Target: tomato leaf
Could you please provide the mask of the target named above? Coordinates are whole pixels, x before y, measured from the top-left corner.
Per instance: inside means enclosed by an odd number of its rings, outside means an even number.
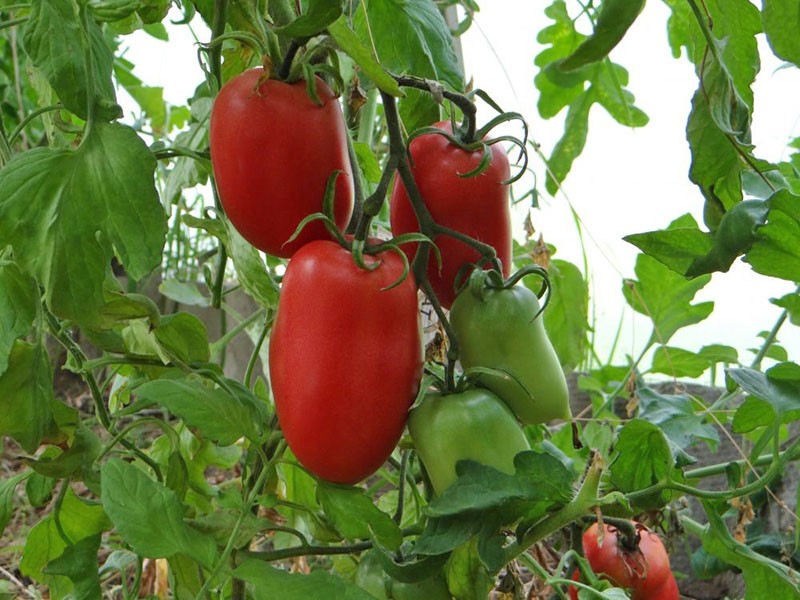
[[[771,302],[777,306],[784,308],[787,311],[789,319],[792,324],[800,326],[800,292],[793,292],[776,299],[771,299]]]
[[[700,377],[705,371],[711,367],[711,362],[700,354],[679,348],[666,346],[659,346],[654,353],[652,361],[651,372],[667,374],[675,378],[687,377],[694,378]]]
[[[402,535],[398,525],[393,521],[389,515],[380,510],[361,488],[333,485],[321,482],[317,488],[317,498],[325,513],[339,532],[348,540],[365,539],[374,538],[382,546],[392,550],[397,550],[402,542]]]
[[[778,190],[766,203],[769,209],[766,224],[757,230],[756,239],[744,259],[758,273],[795,282],[800,280],[800,248],[797,243],[800,235],[800,198],[787,190]]]
[[[783,422],[789,422],[800,418],[800,367],[794,363],[785,362],[774,366],[765,373],[749,368],[737,368],[728,370],[728,375],[750,396],[762,401],[766,405],[757,405],[753,403],[746,403],[739,408],[734,416],[734,421],[738,431],[748,430],[758,425],[766,425],[764,415],[767,406],[772,416],[771,423],[777,417]],[[738,411],[743,411],[741,416]],[[759,416],[754,419],[754,414]]]
[[[306,5],[307,6],[305,12],[286,25],[276,30],[284,35],[296,38],[304,38],[311,37],[321,32],[327,27],[338,19],[342,14],[342,7],[341,2],[328,0],[309,0]]]
[[[194,380],[177,380],[165,379],[148,382],[136,388],[137,396],[146,402],[163,406],[173,414],[185,420],[188,425],[198,429],[204,437],[225,446],[235,443],[242,435],[254,442],[258,442],[265,423],[254,414],[254,410],[236,397],[220,388],[214,389]],[[148,406],[144,403],[141,408]]]
[[[556,259],[550,261],[548,268],[551,286],[551,295],[547,308],[543,313],[545,328],[562,365],[567,370],[572,369],[583,361],[587,344],[587,334],[590,329],[588,317],[589,292],[581,271],[576,265],[567,261]],[[536,285],[531,277],[523,281]]]
[[[618,433],[609,466],[610,481],[617,490],[627,493],[642,490],[666,480],[674,470],[675,462],[668,440],[660,427],[642,419],[633,419],[625,424]],[[663,507],[670,499],[670,491],[664,491],[637,500],[636,505],[645,509]]]
[[[665,229],[658,230],[625,236],[623,239],[637,247],[644,253],[654,258],[677,273],[684,275],[699,258],[707,255],[712,248],[714,243],[712,234],[700,231],[694,218],[688,213],[676,219]]]
[[[590,63],[599,61],[606,57],[609,53],[622,39],[629,28],[638,16],[644,6],[644,0],[604,0],[601,5],[599,14],[596,20],[593,33],[585,40],[566,58],[559,63],[559,68],[567,71],[576,69]]]
[[[94,324],[104,301],[103,282],[113,255],[118,254],[133,280],[140,279],[160,263],[166,228],[166,215],[159,201],[153,180],[155,159],[133,129],[120,125],[107,125],[98,123],[77,150],[38,148],[16,155],[0,172],[0,238],[13,245],[18,265],[43,283],[48,306],[58,317],[73,319],[83,324]]]
[[[74,544],[66,547],[61,555],[48,563],[42,571],[48,575],[56,575],[68,577],[74,585],[74,590],[71,596],[77,600],[92,600],[101,596],[100,578],[97,567],[97,556],[102,537],[98,534],[85,537]]]
[[[121,108],[117,105],[112,76],[113,54],[99,25],[92,20],[82,18],[83,9],[73,0],[54,2],[46,0],[32,0],[31,12],[24,31],[23,38],[26,50],[34,65],[42,71],[65,107],[83,119],[87,119],[90,98],[94,100],[97,116],[103,119],[113,119],[122,116]]]
[[[400,3],[389,0],[366,0],[359,4],[353,19],[354,29],[363,43],[369,47],[373,43],[379,63],[391,72],[399,74],[410,74],[438,81],[458,92],[463,91],[464,75],[453,47],[452,35],[439,9],[427,0],[410,0]],[[406,100],[400,101],[400,113],[408,131],[412,131],[422,126],[429,125],[438,120],[439,113],[438,106],[430,96],[410,89]],[[404,40],[399,46],[396,40]]]
[[[731,535],[725,522],[712,503],[704,500],[703,505],[709,521],[701,538],[706,551],[727,563],[740,569],[745,580],[746,596],[754,598],[795,598],[800,596],[800,585],[797,581],[796,572],[788,566],[758,553],[748,546],[737,541]]]
[[[149,558],[167,558],[179,553],[187,554],[205,567],[213,567],[217,553],[216,546],[212,539],[201,534],[187,525],[183,518],[184,508],[175,492],[148,477],[142,470],[118,458],[112,458],[101,467],[103,508],[121,537],[140,555]]]
[[[92,537],[109,529],[111,525],[103,509],[99,504],[81,499],[68,487],[58,514],[60,531],[52,512],[38,522],[29,532],[25,541],[25,546],[19,566],[20,573],[48,587],[52,597],[66,597],[74,587],[68,578],[60,575],[52,575],[45,572],[47,564],[63,555],[68,546],[62,535],[61,531],[75,544],[88,537]]]
[[[797,27],[800,22],[800,5],[793,0],[764,0],[761,16],[765,33],[770,46],[775,54],[784,60],[791,62],[800,67],[800,38],[797,34]]]
[[[236,578],[244,581],[252,586],[253,597],[257,600],[272,600],[277,597],[286,600],[305,600],[317,598],[334,598],[344,600],[375,600],[373,596],[361,588],[350,582],[324,571],[316,570],[307,575],[297,573],[293,574],[256,560],[246,560],[232,572]]]
[[[205,323],[197,317],[187,312],[180,312],[164,316],[158,325],[153,331],[154,336],[163,351],[172,359],[176,359],[183,363],[206,362],[210,358],[208,339],[208,334]]]
[[[8,360],[8,367],[4,374],[0,376],[0,436],[8,435],[14,438],[27,452],[32,453],[37,449],[45,435],[53,426],[53,415],[52,406],[55,402],[53,387],[53,372],[49,357],[43,345],[30,343],[19,340],[13,344]]]
[[[684,327],[700,322],[709,316],[713,310],[714,302],[691,303],[696,293],[710,281],[710,275],[703,275],[689,281],[649,256],[639,254],[634,270],[639,280],[624,279],[623,293],[626,300],[633,309],[651,319],[655,327],[649,343],[666,344],[675,332]]]
[[[448,590],[459,599],[468,600],[482,600],[488,597],[495,582],[494,577],[488,572],[482,561],[478,551],[477,540],[473,539],[468,543],[462,545],[455,549],[445,565],[445,574]]]
[[[277,305],[278,295],[278,285],[267,270],[258,250],[243,238],[228,221],[226,221],[227,235],[227,246],[229,254],[234,264],[239,281],[251,297],[264,307],[273,308]]]
[[[16,264],[5,261],[0,261],[0,378],[8,367],[8,360],[16,340],[26,335],[32,330],[34,318],[36,317],[36,307],[39,300],[39,293],[35,280],[22,272]]]
[[[13,514],[13,508],[15,493],[17,486],[31,474],[23,472],[0,481],[0,537],[2,537],[5,528],[10,521]]]

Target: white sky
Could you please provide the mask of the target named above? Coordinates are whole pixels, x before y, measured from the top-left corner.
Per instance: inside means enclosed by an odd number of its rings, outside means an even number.
[[[611,57],[630,71],[629,89],[636,97],[636,104],[650,116],[650,123],[641,129],[628,129],[616,123],[598,106],[592,110],[587,146],[564,183],[564,193],[551,198],[544,190],[543,165],[531,154],[531,163],[540,178],[540,208],[532,214],[536,229],[558,249],[557,256],[582,265],[582,250],[568,205],[575,209],[583,223],[601,358],[623,319],[623,330],[616,356],[637,355],[650,334],[649,322],[626,307],[621,292],[622,277],[632,277],[636,249],[620,239],[625,235],[660,228],[684,212],[692,212],[701,224],[702,196],[687,178],[690,157],[684,131],[691,97],[697,84],[692,65],[685,59],[673,60],[666,36],[667,7],[661,2],[650,2]],[[564,113],[546,122],[536,112],[533,57],[541,50],[534,37],[547,24],[541,4],[525,0],[481,1],[481,12],[463,40],[467,76],[474,78],[475,86],[487,90],[503,108],[524,114],[532,136],[547,155],[560,136]],[[717,274],[695,300],[715,300],[715,312],[704,322],[677,334],[670,343],[693,351],[708,343],[724,343],[739,348],[741,361],[748,363],[752,355],[744,351],[757,345],[756,333],[771,328],[780,311],[767,300],[794,290],[793,284],[754,275],[747,265],[737,262],[729,274]],[[761,73],[755,85],[756,106],[752,133],[758,156],[772,160],[787,158],[786,142],[800,135],[800,69],[782,69],[763,43]],[[136,65],[136,73],[149,85],[163,85],[168,102],[183,104],[203,77],[196,61],[194,40],[185,26],[173,29],[169,46],[139,32],[126,38],[130,58]],[[786,324],[779,339],[796,359],[800,354],[800,336],[796,327]],[[205,28],[197,27],[198,35],[205,41]]]

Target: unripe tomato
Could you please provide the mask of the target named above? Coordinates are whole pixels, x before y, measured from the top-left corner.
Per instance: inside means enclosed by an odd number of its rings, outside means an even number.
[[[504,183],[511,177],[506,151],[498,144],[491,145],[491,163],[485,171],[474,177],[460,176],[474,170],[481,162],[482,154],[480,150],[469,152],[450,143],[444,136],[437,134],[424,134],[412,140],[409,150],[414,180],[433,219],[440,224],[479,240],[493,247],[502,263],[504,275],[508,276],[512,255],[512,236],[508,185]],[[454,288],[459,271],[463,266],[475,263],[480,259],[480,254],[466,243],[445,235],[438,235],[434,241],[440,250],[442,262],[440,271],[433,251],[429,259],[427,275],[433,289],[443,307],[449,308],[456,296]],[[419,225],[404,184],[397,178],[390,199],[390,218],[392,230],[395,235],[419,231]],[[411,260],[416,250],[416,244],[405,244],[404,249]],[[449,121],[434,125],[448,132],[453,132]]]
[[[419,389],[423,360],[417,290],[409,275],[396,287],[385,289],[402,277],[403,263],[398,253],[386,252],[376,257],[364,256],[365,263],[379,266],[371,271],[359,268],[348,251],[332,241],[318,240],[299,249],[290,261],[283,280],[276,317],[269,344],[269,366],[273,395],[279,421],[287,443],[301,464],[321,478],[336,483],[356,483],[376,471],[388,458],[404,430],[408,411]]]
[[[408,429],[436,493],[440,494],[457,479],[455,467],[459,460],[469,459],[510,474],[515,473],[514,458],[519,452],[530,449],[527,439],[509,408],[496,396],[488,390],[472,389],[463,392],[444,395],[437,392],[428,393],[419,405],[410,410]]]
[[[619,529],[607,524],[603,525],[602,538],[598,524],[594,523],[583,533],[582,542],[584,553],[594,572],[605,577],[616,586],[632,590],[632,600],[679,600],[678,588],[671,571],[668,554],[659,536],[639,523],[634,524],[639,536],[638,545],[633,549],[624,547]],[[570,593],[571,597],[577,597],[577,592],[571,588]]]
[[[335,186],[334,212],[336,225],[344,229],[351,215],[353,198],[353,178],[348,156],[347,134],[339,102],[327,85],[320,78],[315,81],[317,93],[322,104],[318,105],[308,96],[304,80],[290,83],[269,79],[262,68],[247,71],[225,83],[215,100],[210,119],[210,139],[211,159],[221,202],[231,223],[252,245],[274,256],[289,257],[304,244],[315,239],[330,239],[322,222],[311,222],[293,242],[286,244],[303,218],[313,213],[322,212],[324,195],[329,176],[340,171]]]
[[[545,331],[541,314],[535,318],[540,307],[537,297],[531,290],[520,284],[507,288],[496,288],[481,284],[485,278],[485,272],[474,271],[468,286],[460,292],[451,309],[450,320],[458,342],[461,362],[465,369],[480,368],[496,370],[497,376],[488,373],[479,375],[479,382],[490,389],[509,405],[520,420],[525,424],[544,423],[557,418],[570,419],[569,394],[566,379],[554,349]]]

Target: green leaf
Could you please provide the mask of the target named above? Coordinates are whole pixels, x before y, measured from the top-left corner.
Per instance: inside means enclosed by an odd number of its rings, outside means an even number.
[[[8,367],[8,359],[16,340],[28,334],[32,329],[39,299],[38,289],[35,280],[22,272],[16,264],[10,262],[0,261],[0,377]]]
[[[324,571],[316,570],[307,575],[297,573],[293,574],[271,566],[261,561],[251,559],[245,561],[235,569],[234,576],[250,584],[254,600],[273,600],[277,598],[284,600],[332,599],[343,600],[375,600],[373,596],[354,584]]]
[[[639,410],[638,417],[648,422],[659,426],[671,444],[678,451],[673,453],[678,459],[686,464],[690,461],[688,456],[683,451],[698,440],[702,440],[714,445],[719,442],[719,435],[712,425],[705,423],[704,414],[697,414],[696,409],[702,409],[703,405],[698,403],[685,394],[677,395],[660,394],[651,388],[645,387],[637,390],[639,401]]]
[[[61,556],[67,548],[67,544],[57,526],[54,515],[50,513],[36,524],[29,532],[25,541],[25,546],[19,568],[22,574],[48,586],[51,598],[62,598],[74,590],[68,578],[57,575],[48,575],[45,571],[46,565]],[[64,496],[59,513],[59,523],[62,531],[74,544],[88,537],[94,537],[110,528],[111,524],[102,508],[99,504],[81,499],[69,487]]]
[[[780,190],[766,201],[769,208],[766,224],[758,229],[755,241],[743,260],[752,266],[755,271],[761,274],[797,282],[800,281],[800,245],[796,244],[800,236],[800,197],[793,195],[787,190]]]
[[[404,95],[396,80],[389,74],[373,55],[372,51],[349,26],[345,18],[343,16],[328,26],[328,30],[342,51],[351,57],[360,67],[369,79],[382,91],[396,97],[400,97]]]
[[[196,362],[207,362],[210,356],[208,338],[208,334],[205,323],[191,313],[179,312],[162,317],[160,324],[153,331],[155,338],[165,353],[172,359],[188,364]]]
[[[191,427],[196,429],[206,438],[224,446],[234,444],[240,437],[244,436],[257,443],[266,424],[261,420],[256,421],[256,412],[237,397],[220,388],[211,388],[196,380],[178,380],[164,379],[145,383],[134,390],[139,398],[147,402],[163,406],[173,414],[182,419]]]
[[[42,344],[32,344],[19,340],[13,344],[8,361],[8,367],[4,374],[0,376],[0,436],[8,435],[12,437],[29,453],[33,453],[38,447],[47,433],[52,430],[54,422],[52,407],[55,402],[53,387],[53,370],[46,350]]]
[[[353,20],[354,28],[363,44],[374,47],[379,63],[392,73],[413,75],[437,81],[457,92],[464,91],[464,76],[453,46],[452,35],[442,15],[436,5],[428,0],[407,0],[400,2],[393,0],[365,0],[360,2]],[[431,124],[434,113],[438,116],[438,107],[429,95],[414,94],[412,89],[409,94],[409,101],[414,107],[414,111],[403,108],[406,101],[400,101],[400,109],[407,131],[413,131],[419,127]]]
[[[772,422],[776,417],[785,423],[800,419],[800,366],[793,363],[781,363],[769,369],[765,374],[750,368],[737,368],[728,370],[728,375],[748,394],[764,402],[769,406],[773,416]],[[750,415],[754,409],[751,404],[747,409]],[[763,408],[759,408],[758,414],[763,414]],[[752,422],[752,418],[748,418],[746,422]]]
[[[201,534],[187,525],[183,519],[184,508],[175,492],[154,481],[138,468],[118,458],[112,458],[101,467],[103,507],[120,535],[138,554],[150,558],[168,558],[179,553],[186,554],[207,568],[213,567],[216,557],[216,546],[212,539]]]
[[[57,558],[50,561],[43,570],[44,574],[64,576],[69,578],[75,587],[71,597],[77,600],[94,600],[101,597],[101,591],[99,574],[97,566],[98,558],[97,554],[100,547],[101,535],[95,534],[84,538],[72,545],[66,547],[63,553]]]
[[[666,346],[659,346],[654,353],[651,369],[652,372],[666,374],[676,378],[688,377],[691,378],[699,378],[711,365],[710,361],[706,358],[697,353],[678,348]]]
[[[13,506],[16,488],[23,480],[30,476],[30,473],[22,472],[6,479],[0,480],[0,538],[2,538],[5,528],[10,521],[13,514]]]
[[[267,270],[258,250],[245,240],[227,220],[226,222],[228,237],[228,250],[235,267],[239,281],[244,287],[248,294],[262,306],[268,308],[273,308],[277,306],[278,294],[278,286]]]
[[[741,570],[745,583],[747,598],[800,598],[800,590],[795,571],[788,566],[759,554],[749,547],[735,540],[730,533],[724,520],[717,513],[714,506],[704,500],[703,505],[709,521],[702,536],[703,547],[708,553]]]
[[[308,0],[305,12],[286,25],[276,30],[283,35],[295,38],[306,38],[311,37],[321,32],[328,26],[337,20],[342,14],[342,9],[341,2],[337,0],[333,1],[329,0]]]
[[[654,258],[677,273],[685,274],[697,258],[706,255],[711,249],[713,245],[713,235],[700,231],[694,218],[688,213],[675,220],[665,229],[625,236],[623,239],[637,247],[645,254]]]
[[[788,313],[789,319],[791,323],[797,326],[800,326],[800,292],[793,292],[776,299],[771,299],[771,302],[776,305],[785,309]]]
[[[556,144],[547,162],[548,168],[546,187],[549,193],[555,195],[558,189],[558,184],[564,180],[571,169],[573,162],[582,152],[585,146],[588,134],[589,114],[594,99],[590,90],[583,93],[571,103],[566,117],[563,135]]]
[[[776,56],[784,60],[791,62],[800,68],[800,37],[797,30],[800,26],[800,5],[794,0],[763,0],[762,19],[763,27],[769,44]]]
[[[736,349],[730,346],[717,344],[711,344],[701,348],[698,355],[703,357],[712,363],[727,363],[734,364],[738,363],[738,353]]]
[[[618,490],[626,493],[642,490],[666,480],[673,470],[675,462],[668,440],[660,427],[642,419],[634,419],[627,422],[618,433],[609,467],[611,484]],[[639,499],[636,505],[642,508],[656,508],[664,506],[670,497],[669,491],[663,491],[657,495]]]
[[[151,125],[156,132],[164,132],[169,130],[167,119],[167,106],[163,94],[163,87],[146,86],[140,78],[135,75],[133,71],[135,64],[122,57],[114,57],[114,72],[116,79],[122,87],[140,107],[145,117],[149,120]]]
[[[382,546],[392,550],[397,550],[402,542],[402,536],[399,526],[392,520],[390,516],[379,509],[362,489],[354,487],[337,486],[321,482],[317,489],[317,498],[326,515],[337,530],[348,540],[366,539],[373,538]]]
[[[96,115],[102,119],[113,119],[121,116],[121,108],[117,105],[112,76],[113,52],[107,43],[100,27],[91,19],[82,19],[83,9],[73,0],[54,2],[47,0],[33,0],[23,36],[25,48],[33,63],[45,76],[66,108],[81,118],[86,119],[89,112],[89,100],[94,99]]]
[[[579,268],[571,262],[556,259],[550,261],[548,268],[551,286],[551,294],[547,309],[543,312],[545,328],[564,369],[572,369],[583,361],[587,345],[587,334],[590,328],[588,321],[588,312],[589,296],[588,287]]]
[[[80,474],[79,480],[90,478],[94,460],[99,456],[103,448],[100,438],[92,430],[80,425],[75,432],[71,445],[68,449],[51,460],[39,459],[30,459],[25,462],[36,472],[47,477],[57,479],[71,478],[76,479],[76,475]]]
[[[691,303],[696,293],[710,281],[710,275],[704,275],[688,281],[656,260],[645,255],[639,255],[636,261],[635,270],[638,280],[624,279],[623,293],[626,300],[633,309],[650,318],[655,328],[649,343],[666,344],[675,332],[684,327],[700,322],[709,316],[713,310],[713,302]]]
[[[155,160],[142,140],[128,126],[96,124],[77,151],[38,148],[16,155],[0,172],[0,239],[7,240],[13,247],[19,265],[43,284],[48,305],[56,315],[86,324],[95,323],[104,302],[103,283],[113,255],[118,255],[132,279],[139,280],[160,263],[166,228],[166,216],[157,196],[153,179]]]
[[[641,11],[644,5],[644,0],[604,0],[602,4],[594,26],[594,31],[571,55],[561,61],[558,67],[564,70],[573,70],[587,64],[601,60],[620,42]]]
[[[445,565],[445,574],[448,590],[460,600],[485,600],[494,586],[495,580],[492,574],[488,572],[479,555],[477,540],[473,539],[468,543],[456,548]]]
[[[158,286],[159,293],[172,300],[180,304],[188,306],[210,307],[210,299],[202,293],[196,284],[188,282],[179,281],[175,279],[164,279]]]

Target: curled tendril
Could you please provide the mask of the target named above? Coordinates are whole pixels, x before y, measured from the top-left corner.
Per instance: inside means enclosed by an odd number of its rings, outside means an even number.
[[[405,279],[407,278],[410,273],[410,264],[406,255],[399,247],[393,244],[385,244],[385,252],[396,252],[401,258],[403,265],[403,271],[400,277],[396,281],[389,285],[380,289],[380,291],[387,291],[402,284]]]
[[[518,270],[504,280],[501,271],[497,269],[484,270],[475,268],[466,284],[462,284],[462,289],[468,285],[470,292],[474,294],[479,298],[483,300],[487,289],[502,290],[511,289],[526,276],[536,275],[542,278],[542,285],[538,293],[536,293],[538,299],[542,301],[540,308],[530,321],[536,320],[549,304],[551,287],[548,273],[544,268],[538,265],[529,265]],[[468,265],[468,267],[477,267],[477,265]]]
[[[356,239],[352,243],[352,249],[351,249],[354,261],[359,268],[368,271],[374,271],[379,267],[382,261],[379,259],[369,265],[364,261],[365,247],[365,241]]]
[[[207,51],[216,46],[228,40],[234,40],[245,44],[258,52],[260,56],[266,55],[267,51],[265,43],[254,35],[240,30],[235,32],[229,32],[216,37],[206,44],[198,44],[199,48]]]

